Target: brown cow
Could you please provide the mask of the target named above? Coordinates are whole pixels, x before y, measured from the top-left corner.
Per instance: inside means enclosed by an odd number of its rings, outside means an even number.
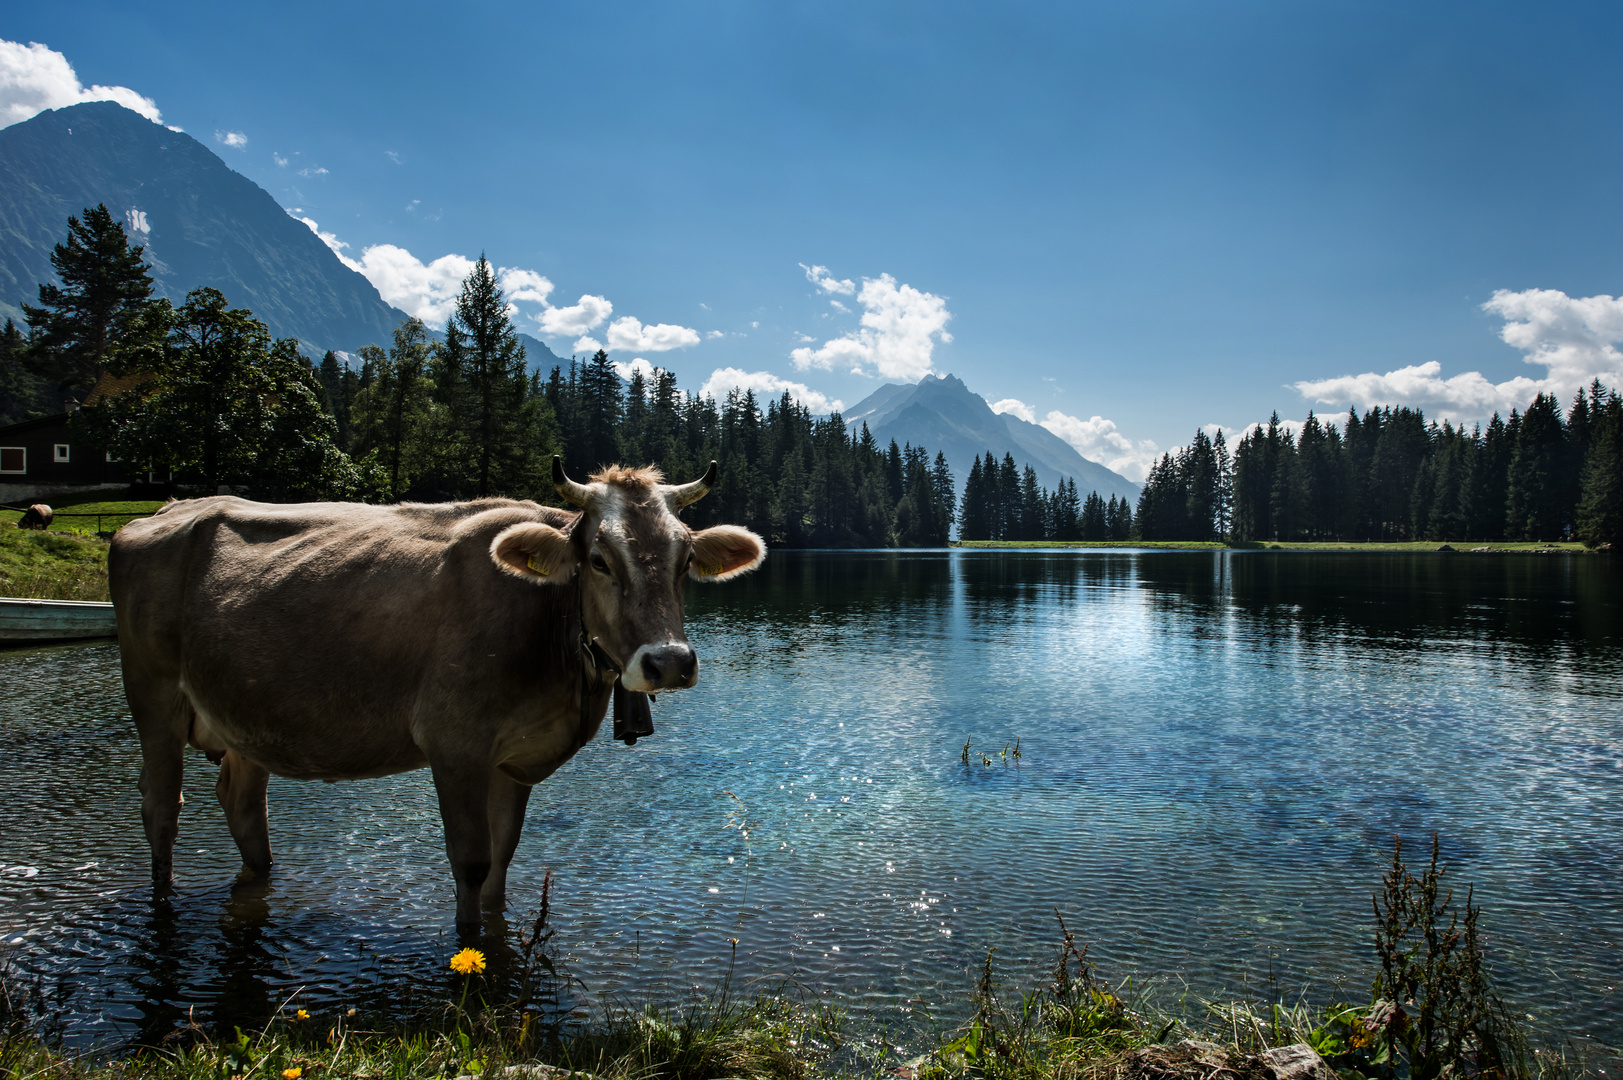
[[[32,504],[23,514],[18,523],[18,528],[41,531],[47,530],[52,522],[54,514],[52,508],[45,504]]]
[[[115,535],[109,565],[126,690],[142,745],[143,816],[157,888],[168,887],[178,826],[183,758],[188,743],[221,762],[217,792],[250,877],[271,869],[266,800],[268,775],[327,780],[373,777],[429,766],[436,786],[455,883],[459,930],[477,930],[481,903],[500,908],[530,791],[595,736],[616,685],[638,695],[693,686],[699,663],[682,630],[682,581],[723,581],[759,566],[765,549],[757,535],[732,525],[692,532],[675,514],[714,484],[715,463],[699,482],[666,486],[656,470],[609,468],[584,485],[567,479],[555,458],[554,483],[578,514],[505,498],[441,505],[259,504],[228,496],[173,503]],[[650,730],[628,705],[629,736]]]

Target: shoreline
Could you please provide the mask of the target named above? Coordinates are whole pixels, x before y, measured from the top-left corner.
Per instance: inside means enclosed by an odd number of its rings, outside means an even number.
[[[1578,542],[1496,542],[1488,543],[1440,541],[1360,542],[1353,541],[1243,542],[1199,541],[976,541],[953,541],[951,547],[988,550],[1021,549],[1180,550],[1185,551],[1270,551],[1473,554],[1609,554],[1605,548],[1591,549]]]

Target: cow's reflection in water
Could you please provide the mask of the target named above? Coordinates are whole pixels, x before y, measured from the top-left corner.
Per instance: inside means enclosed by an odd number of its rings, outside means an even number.
[[[272,884],[263,882],[230,890],[221,902],[211,897],[152,899],[140,944],[130,958],[140,971],[129,980],[141,1003],[128,1042],[131,1046],[160,1046],[204,1038],[233,1040],[237,1027],[261,1026],[274,1018],[287,991],[284,952],[275,946],[269,927]],[[204,930],[203,905],[215,907],[214,934]],[[200,972],[210,973],[199,982]]]

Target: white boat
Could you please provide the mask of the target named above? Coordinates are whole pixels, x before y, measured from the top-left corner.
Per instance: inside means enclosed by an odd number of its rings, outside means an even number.
[[[116,624],[113,605],[108,602],[70,601],[12,598],[0,598],[0,644],[14,644],[110,638],[116,637]]]

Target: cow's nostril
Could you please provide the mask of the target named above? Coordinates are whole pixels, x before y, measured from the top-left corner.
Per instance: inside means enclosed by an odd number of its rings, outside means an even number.
[[[652,654],[645,654],[642,660],[642,670],[645,680],[651,685],[660,686],[661,670],[659,665],[655,660]]]

